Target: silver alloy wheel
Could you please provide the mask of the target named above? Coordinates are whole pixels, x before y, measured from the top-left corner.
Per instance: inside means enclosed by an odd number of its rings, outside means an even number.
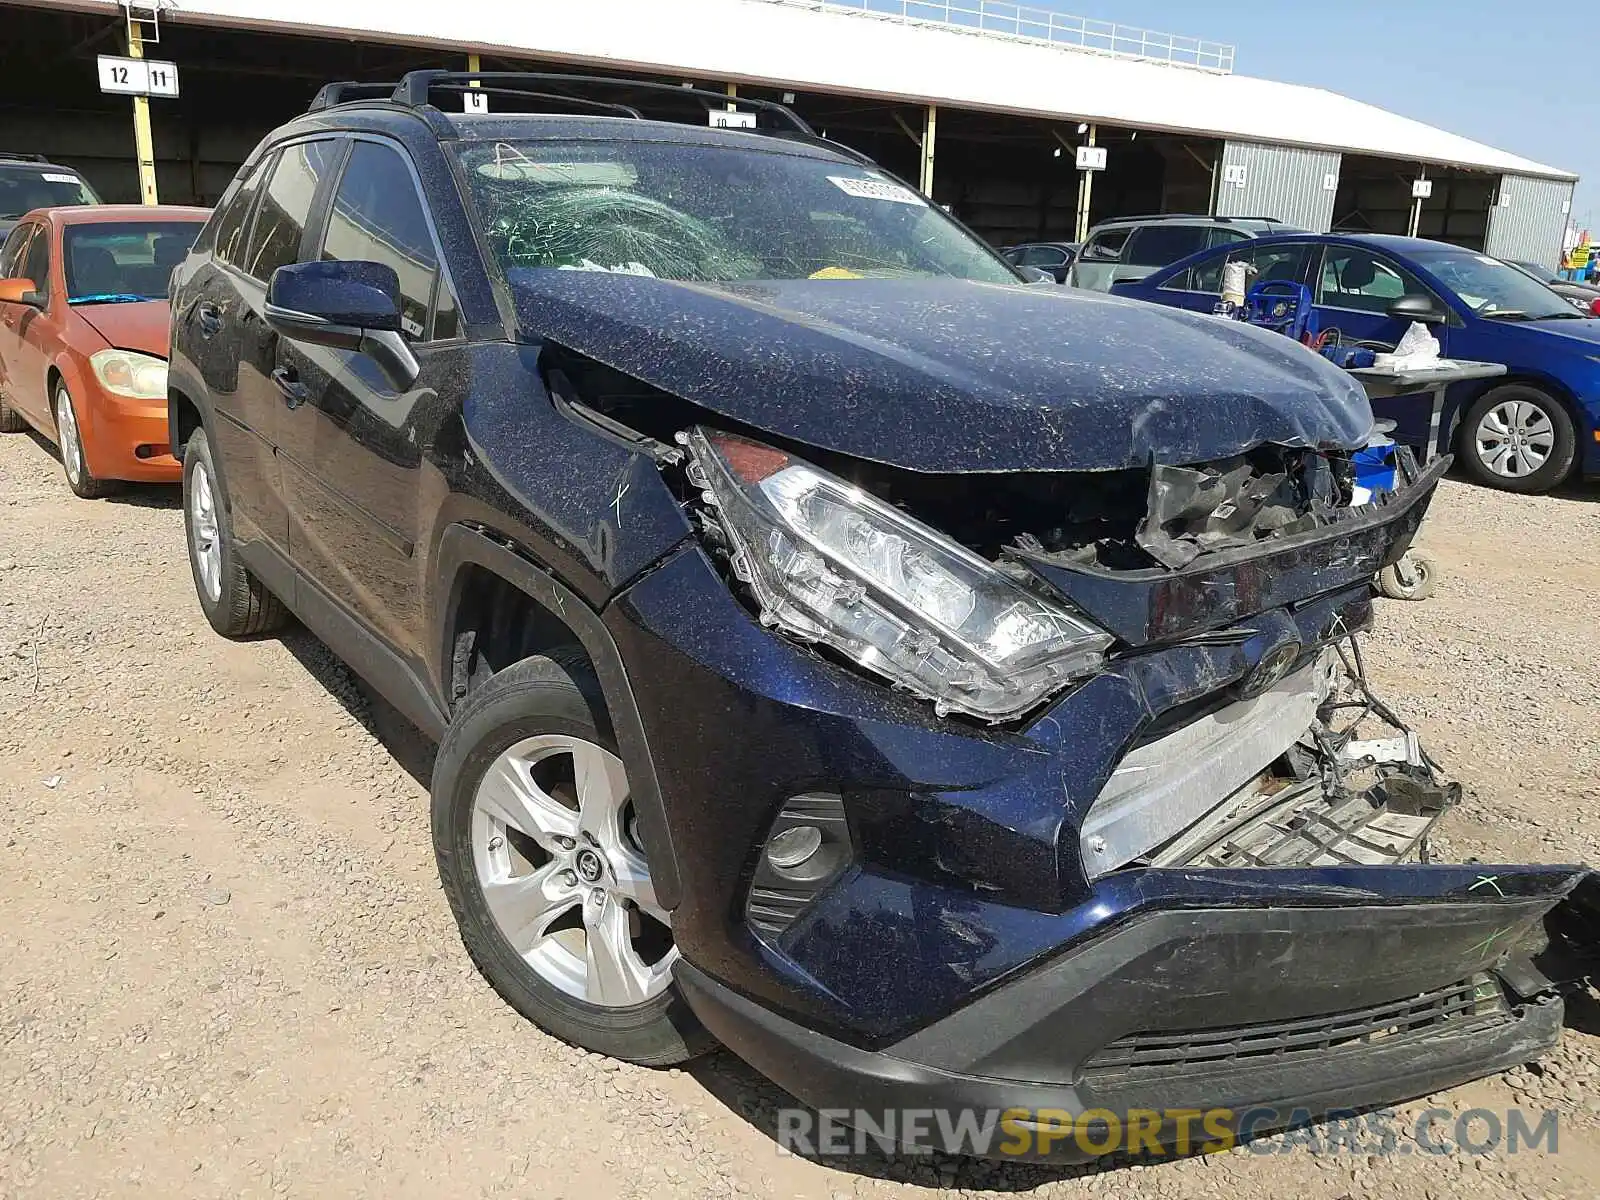
[[[62,460],[67,476],[75,488],[81,486],[84,470],[84,456],[79,432],[69,394],[65,386],[57,388],[55,399],[55,414]]]
[[[1512,479],[1523,478],[1536,472],[1547,463],[1554,449],[1556,437],[1553,421],[1538,405],[1526,400],[1507,400],[1486,411],[1479,421],[1474,436],[1479,459],[1493,474]]]
[[[197,458],[191,469],[188,507],[189,531],[195,563],[206,598],[213,604],[219,602],[221,589],[221,554],[219,526],[214,494],[205,462]]]
[[[471,841],[476,880],[502,936],[541,978],[571,996],[602,1008],[629,1008],[660,995],[669,985],[677,951],[670,941],[670,917],[655,897],[648,866],[629,826],[629,789],[621,760],[605,748],[573,735],[547,734],[523,739],[504,751],[489,768],[475,793],[471,821]]]

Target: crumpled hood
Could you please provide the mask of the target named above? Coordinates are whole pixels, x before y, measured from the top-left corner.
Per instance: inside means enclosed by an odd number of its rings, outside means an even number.
[[[854,456],[922,471],[1097,470],[1203,462],[1262,445],[1360,447],[1369,436],[1373,416],[1363,391],[1350,377],[1279,335],[1174,309],[1067,289],[983,284],[959,280],[853,280],[696,284],[597,272],[516,269],[509,274],[519,319],[527,335],[548,338],[635,378],[757,429]]]
[[[114,348],[141,352],[165,359],[169,357],[170,343],[170,302],[163,300],[105,304],[87,304],[74,306],[73,311],[87,322]]]

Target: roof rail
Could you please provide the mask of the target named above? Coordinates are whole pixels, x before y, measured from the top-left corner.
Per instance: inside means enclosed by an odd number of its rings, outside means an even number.
[[[50,161],[45,155],[37,153],[19,152],[0,150],[0,160],[21,161],[44,163]]]
[[[318,112],[337,105],[362,100],[381,100],[390,98],[396,85],[392,82],[376,83],[349,81],[327,83],[319,90],[308,108],[308,112]]]
[[[557,73],[507,72],[462,72],[439,70],[420,70],[407,73],[392,90],[392,102],[412,109],[427,106],[434,88],[463,92],[475,84],[493,94],[519,95],[525,99],[603,109],[642,120],[642,114],[634,107],[551,92],[548,87],[599,87],[640,91],[663,95],[694,97],[704,103],[708,113],[721,106],[733,106],[771,115],[794,132],[814,138],[813,128],[787,106],[771,101],[731,96],[712,91],[657,82]]]

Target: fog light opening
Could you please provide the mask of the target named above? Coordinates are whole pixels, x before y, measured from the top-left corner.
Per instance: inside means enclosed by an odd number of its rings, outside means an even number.
[[[767,859],[775,868],[785,871],[794,871],[799,869],[821,849],[824,834],[817,827],[810,825],[795,825],[773,835],[766,848]]]

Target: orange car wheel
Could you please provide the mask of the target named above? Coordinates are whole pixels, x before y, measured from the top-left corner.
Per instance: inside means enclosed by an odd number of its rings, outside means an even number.
[[[92,474],[87,463],[76,413],[70,394],[64,382],[58,382],[53,404],[57,435],[57,441],[68,485],[75,495],[87,499],[101,498],[117,490],[117,481],[99,479]]]

